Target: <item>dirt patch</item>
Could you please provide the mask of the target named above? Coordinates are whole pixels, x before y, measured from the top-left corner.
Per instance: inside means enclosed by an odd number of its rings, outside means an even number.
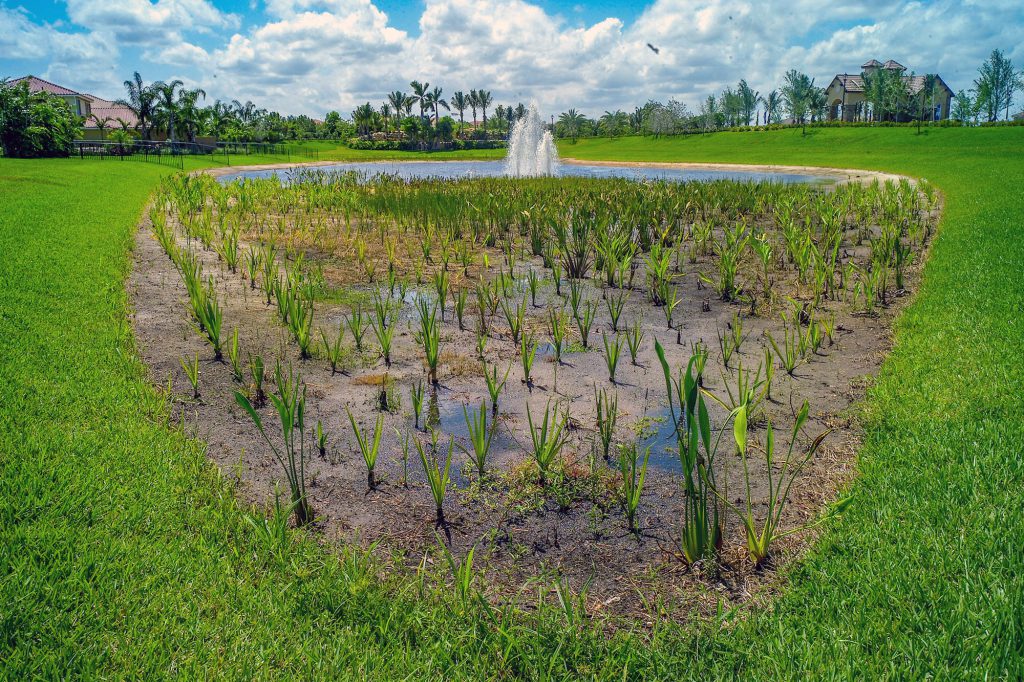
[[[710,350],[704,386],[723,397],[739,363],[751,369],[765,358],[766,331],[781,339],[784,297],[799,290],[780,275],[775,306],[750,316],[750,305],[723,301],[701,282],[712,256],[702,254],[695,263],[679,262],[675,281],[682,298],[671,330],[641,287],[612,290],[589,281],[586,294],[599,305],[587,350],[575,333],[561,364],[542,346],[534,366],[532,386],[522,381],[521,361],[500,312],[492,318],[485,354],[488,366],[511,371],[500,401],[499,424],[487,466],[492,475],[481,483],[460,449],[452,458],[455,484],[445,501],[446,529],[435,528],[433,506],[414,448],[403,449],[404,436],[414,431],[410,391],[425,377],[413,306],[406,299],[396,320],[390,368],[376,355],[373,333],[368,330],[363,354],[352,350],[345,373],[334,373],[323,358],[303,359],[263,291],[227,268],[213,249],[193,248],[206,273],[215,274],[215,286],[224,311],[227,337],[236,327],[246,352],[292,364],[308,386],[307,424],[322,423],[328,438],[324,456],[314,451],[310,426],[309,490],[318,525],[327,538],[376,546],[397,565],[416,566],[443,541],[460,557],[476,546],[477,567],[486,575],[486,592],[494,598],[521,595],[529,603],[536,585],[563,576],[576,591],[588,585],[590,609],[643,618],[658,607],[680,618],[715,608],[720,599],[738,603],[774,584],[776,572],[754,569],[745,552],[742,531],[734,516],[727,519],[724,547],[717,566],[689,566],[681,560],[677,536],[683,500],[661,369],[652,346],[658,339],[672,368],[685,367],[694,345],[702,341]],[[138,348],[157,386],[173,385],[177,418],[208,444],[209,457],[239,482],[238,492],[248,504],[267,506],[277,485],[287,488],[278,465],[232,396],[240,387],[226,361],[215,361],[189,315],[187,290],[147,219],[138,232],[130,287]],[[786,529],[813,520],[850,477],[859,436],[854,406],[890,348],[890,325],[917,286],[921,257],[906,269],[904,291],[894,292],[874,315],[855,314],[847,302],[824,300],[822,314],[834,315],[834,335],[790,376],[778,369],[764,411],[786,446],[796,411],[805,399],[812,407],[801,445],[828,428],[833,432],[795,484],[781,523]],[[489,401],[477,357],[477,333],[458,329],[450,301],[443,326],[440,386],[424,398],[424,420],[431,414],[442,437],[469,448],[463,410]],[[640,533],[629,533],[617,502],[618,469],[595,454],[595,388],[615,390],[619,408],[617,440],[652,446],[652,456],[640,507]],[[553,399],[570,410],[568,440],[557,480],[541,487],[530,459],[527,407],[536,419]],[[641,318],[645,337],[635,366],[625,349],[612,385],[602,350],[604,336],[613,334],[605,296],[625,294],[624,325]],[[368,492],[366,472],[345,414],[350,409],[363,431],[370,431],[379,412],[381,385],[389,395],[376,491]],[[718,461],[723,491],[739,504],[743,487],[742,462],[726,432]],[[333,255],[326,279],[368,299],[354,260]],[[547,307],[565,303],[548,281],[527,311],[526,328],[544,330]],[[352,304],[327,300],[316,304],[315,326],[335,334]],[[726,371],[719,349],[719,337],[740,316],[745,339]],[[787,538],[773,547],[771,569],[799,555],[809,539],[806,534]],[[762,467],[753,474],[754,514],[762,519],[767,509],[768,472]],[[179,359],[200,357],[200,399],[193,402]],[[844,244],[845,260],[864,261],[868,246]],[[544,270],[540,258],[521,260],[515,275]],[[712,423],[730,430],[725,408],[715,407]],[[477,263],[467,273],[467,280],[495,274]],[[178,224],[177,243],[184,249],[190,244]],[[764,441],[764,426],[751,431],[753,440]],[[491,250],[491,262],[500,261],[500,250]]]

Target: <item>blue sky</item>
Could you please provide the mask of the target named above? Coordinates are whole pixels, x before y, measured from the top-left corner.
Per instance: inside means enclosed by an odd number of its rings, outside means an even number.
[[[1019,1],[891,0],[653,0],[646,2],[528,0],[0,0],[0,76],[37,75],[72,88],[110,98],[121,95],[121,82],[137,69],[147,81],[174,78],[205,88],[209,99],[248,99],[274,110],[320,116],[334,108],[346,113],[365,100],[379,104],[390,90],[406,89],[413,78],[443,87],[445,95],[475,87],[490,89],[497,104],[535,101],[549,114],[573,107],[591,114],[614,108],[629,109],[650,99],[679,99],[694,109],[704,97],[744,78],[763,93],[777,86],[788,68],[804,70],[825,85],[836,72],[855,72],[866,59],[896,59],[918,73],[937,72],[955,89],[969,88],[979,65],[993,48],[1003,48],[1020,67],[1024,65],[1024,4]]]

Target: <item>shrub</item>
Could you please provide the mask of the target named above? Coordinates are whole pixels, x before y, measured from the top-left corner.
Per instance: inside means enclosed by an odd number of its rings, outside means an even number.
[[[29,93],[27,81],[14,85],[0,81],[0,143],[6,156],[23,158],[68,156],[72,150],[72,142],[80,134],[82,126],[81,118],[74,113],[68,103],[58,96],[43,92]]]

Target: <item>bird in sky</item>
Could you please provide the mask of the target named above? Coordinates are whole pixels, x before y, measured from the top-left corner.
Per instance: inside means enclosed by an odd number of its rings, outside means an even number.
[[[660,54],[660,49],[654,46],[650,43],[647,43],[647,47],[653,52],[656,54]]]

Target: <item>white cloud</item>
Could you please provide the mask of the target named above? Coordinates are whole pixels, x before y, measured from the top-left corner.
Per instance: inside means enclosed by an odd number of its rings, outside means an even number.
[[[177,40],[181,33],[190,31],[209,32],[221,29],[236,29],[240,24],[237,16],[221,12],[207,0],[158,0],[154,3],[147,0],[67,0],[67,15],[75,24],[94,31],[111,34],[122,42],[134,44],[147,44],[173,42]]]
[[[118,70],[116,47],[107,38],[83,33],[64,32],[51,25],[33,23],[24,11],[8,9],[0,5],[0,54],[11,57],[9,66],[0,69],[0,74],[15,77],[25,75],[32,71],[33,75],[83,91],[102,89],[108,90],[123,79]],[[37,71],[31,70],[31,63],[46,63],[46,67]]]
[[[119,43],[143,43],[149,79],[171,77],[158,66],[166,65],[204,86],[212,97],[248,99],[281,112],[320,115],[331,108],[347,112],[363,101],[379,103],[391,89],[408,90],[409,80],[416,79],[443,87],[445,96],[474,87],[490,89],[497,104],[535,100],[550,114],[572,106],[592,114],[674,96],[694,106],[705,97],[744,78],[763,93],[777,86],[789,67],[806,71],[824,85],[836,71],[856,71],[867,58],[896,59],[918,73],[938,71],[953,88],[968,87],[978,66],[992,48],[1003,47],[1019,66],[1024,62],[1024,11],[1017,0],[934,0],[851,0],[842,3],[817,0],[654,0],[630,26],[613,17],[589,26],[554,15],[526,0],[426,0],[416,36],[395,28],[372,0],[265,0],[266,21],[239,31],[239,17],[221,12],[208,0],[68,0],[68,18],[89,33],[74,33],[31,23],[26,13],[0,8],[0,52],[49,62],[52,72],[93,79],[108,72]],[[121,62],[119,73],[107,76],[114,85],[139,66]],[[180,35],[201,29],[211,31],[202,41],[185,42]]]

